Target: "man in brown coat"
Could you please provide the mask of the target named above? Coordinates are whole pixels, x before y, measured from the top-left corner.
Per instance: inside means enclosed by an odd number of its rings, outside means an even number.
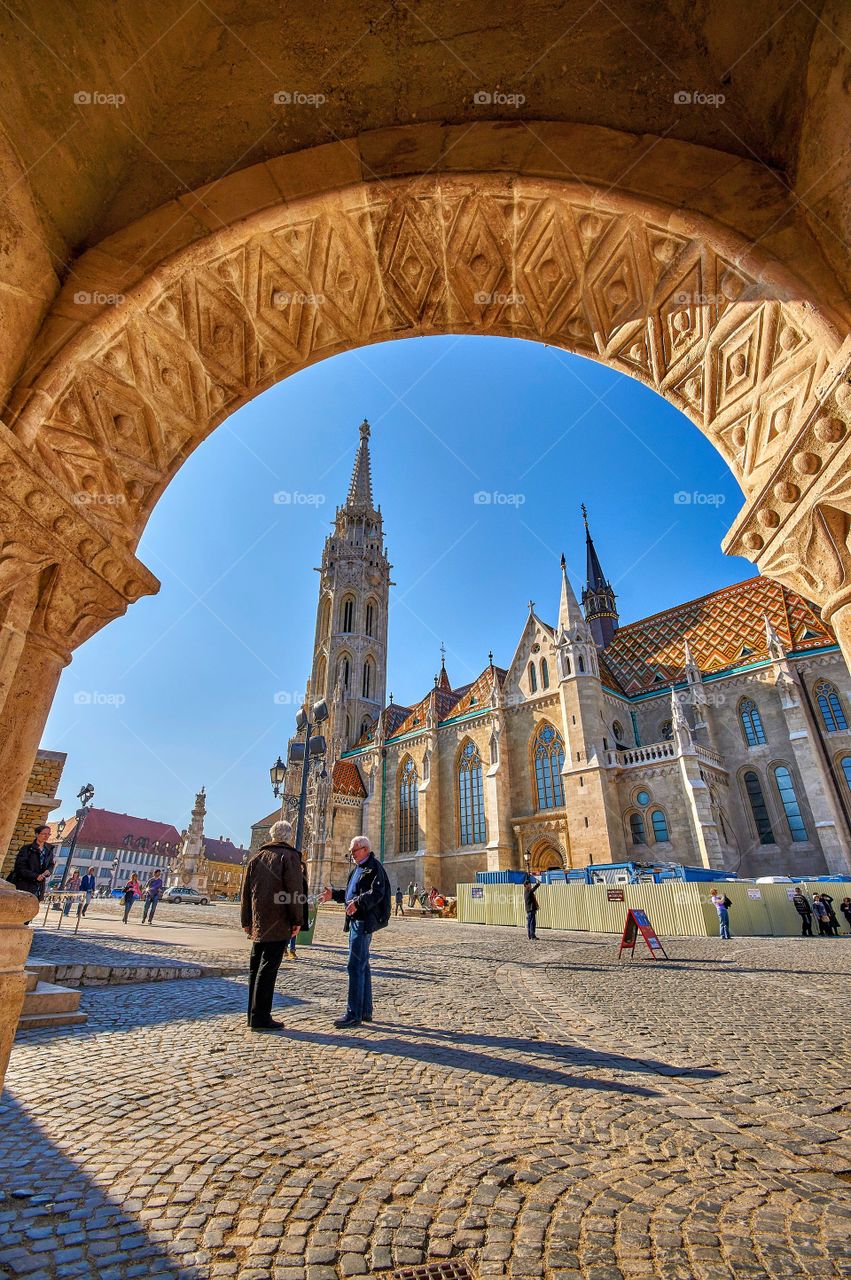
[[[271,827],[269,839],[248,862],[242,888],[241,905],[241,921],[243,929],[253,942],[250,958],[248,1004],[248,1026],[255,1031],[281,1030],[283,1024],[272,1019],[271,1012],[277,974],[289,939],[301,929],[303,914],[303,885],[300,854],[291,844],[293,829],[289,822],[279,821]]]

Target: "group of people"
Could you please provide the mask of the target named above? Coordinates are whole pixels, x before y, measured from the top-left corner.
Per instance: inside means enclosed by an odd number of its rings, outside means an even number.
[[[122,889],[123,915],[123,923],[127,924],[133,904],[140,899],[144,899],[143,908],[142,923],[153,924],[154,917],[157,906],[164,892],[164,882],[161,870],[156,869],[144,889],[138,877],[134,871]]]
[[[813,936],[812,926],[814,916],[817,923],[819,936],[839,936],[840,924],[833,907],[833,897],[826,892],[814,893],[810,902],[799,886],[791,900],[801,918],[802,936]],[[851,933],[851,897],[846,896],[839,906]]]
[[[299,933],[309,927],[309,897],[306,867],[293,843],[293,824],[283,820],[273,823],[267,841],[247,864],[241,895],[241,925],[252,942],[249,964],[247,1023],[252,1032],[282,1031],[284,1024],[272,1017],[272,1005],[277,975],[286,950],[294,947]],[[391,911],[391,888],[384,867],[375,856],[366,837],[357,837],[350,844],[352,867],[345,889],[325,888],[316,900],[322,903],[333,901],[345,906],[344,928],[348,936],[348,995],[346,1011],[333,1025],[347,1029],[373,1022],[373,999],[369,957],[372,934],[389,923]]]

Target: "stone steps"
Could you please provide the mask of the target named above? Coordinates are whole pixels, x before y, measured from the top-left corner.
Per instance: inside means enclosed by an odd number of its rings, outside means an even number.
[[[79,1010],[81,992],[40,978],[39,971],[51,967],[39,965],[35,971],[27,969],[27,986],[17,1032],[42,1028],[86,1023],[87,1015]]]

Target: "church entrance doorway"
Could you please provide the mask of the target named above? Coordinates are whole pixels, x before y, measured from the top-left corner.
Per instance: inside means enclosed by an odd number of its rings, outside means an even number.
[[[546,871],[559,869],[564,871],[565,867],[564,859],[561,853],[551,840],[543,838],[533,842],[527,851],[528,869],[533,875],[539,875]]]

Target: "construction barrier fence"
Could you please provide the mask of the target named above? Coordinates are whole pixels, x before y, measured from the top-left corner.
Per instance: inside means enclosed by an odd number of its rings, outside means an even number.
[[[732,904],[729,911],[732,936],[801,936],[801,918],[790,900],[797,886],[789,884],[756,884],[744,882],[692,882],[674,881],[662,884],[642,883],[633,885],[579,884],[560,883],[538,886],[536,893],[540,908],[537,918],[537,928],[621,934],[628,908],[644,909],[659,936],[710,937],[719,935],[718,915],[710,899],[714,890],[728,897]],[[525,926],[523,885],[501,884],[461,884],[457,890],[457,920],[468,923]],[[834,898],[833,906],[844,932],[846,925],[838,907],[848,888],[845,884],[829,885],[822,882],[800,886],[811,901],[813,892],[827,892]],[[817,934],[817,924],[813,916],[813,932]]]

